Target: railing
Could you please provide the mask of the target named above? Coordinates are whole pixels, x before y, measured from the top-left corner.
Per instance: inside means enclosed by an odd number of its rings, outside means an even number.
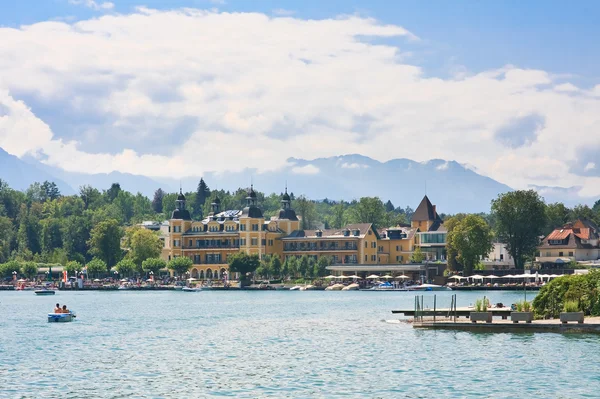
[[[240,246],[239,245],[235,245],[231,244],[233,245],[203,245],[199,246],[191,245],[193,246],[186,245],[188,246],[183,246],[183,249],[201,249],[199,250],[206,249],[225,249],[240,248]]]
[[[284,251],[351,251],[358,250],[358,246],[349,246],[347,247],[332,247],[334,248],[326,247],[284,247]]]

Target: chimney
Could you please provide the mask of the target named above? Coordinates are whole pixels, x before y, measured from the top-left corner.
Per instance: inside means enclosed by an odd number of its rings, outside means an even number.
[[[433,208],[434,218],[437,214],[436,209],[436,205],[433,205]]]

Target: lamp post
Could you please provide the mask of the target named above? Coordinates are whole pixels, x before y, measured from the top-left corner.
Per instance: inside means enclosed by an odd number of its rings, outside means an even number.
[[[13,271],[12,273],[13,279],[13,281],[16,281],[17,273],[18,275],[17,271]]]
[[[151,271],[149,272],[150,278],[153,282],[154,280],[153,275],[154,275],[153,271]]]
[[[118,273],[119,275],[118,271],[115,270],[113,273],[114,275],[114,279],[117,280],[118,280]]]

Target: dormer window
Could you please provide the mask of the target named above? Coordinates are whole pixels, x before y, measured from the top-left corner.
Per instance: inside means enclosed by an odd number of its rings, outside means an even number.
[[[360,234],[360,230],[356,229],[353,231],[353,235],[355,236],[359,236]]]
[[[319,230],[317,231],[316,232],[316,237],[320,237],[318,238],[322,237],[322,233],[324,233],[320,230]]]
[[[346,237],[350,236],[350,230],[346,229],[345,231],[344,229],[343,235]]]

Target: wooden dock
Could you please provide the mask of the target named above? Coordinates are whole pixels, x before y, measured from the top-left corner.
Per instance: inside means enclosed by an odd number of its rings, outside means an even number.
[[[460,321],[454,322],[448,319],[433,322],[432,320],[413,322],[413,328],[462,331],[488,333],[537,333],[541,332],[550,333],[587,333],[600,334],[600,317],[594,317],[592,318],[586,318],[583,324],[574,323],[562,324],[558,319],[548,320],[535,320],[531,323],[514,323],[509,320],[495,320],[491,323],[473,323],[469,321]]]
[[[468,318],[471,312],[475,311],[475,309],[466,307],[459,307],[454,310],[448,308],[444,309],[435,309],[435,313],[433,309],[425,309],[417,311],[419,316],[428,317],[438,316],[443,317],[448,317],[456,315],[456,317],[464,317]],[[503,319],[507,319],[511,312],[511,308],[507,307],[503,308],[488,308],[487,312],[492,312],[492,316],[499,316]],[[400,310],[392,310],[392,314],[402,314],[405,316],[415,316],[415,309],[402,309]]]

